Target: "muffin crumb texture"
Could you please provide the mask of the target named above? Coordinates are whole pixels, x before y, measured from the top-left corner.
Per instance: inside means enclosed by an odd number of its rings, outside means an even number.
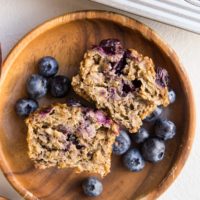
[[[34,161],[35,167],[42,169],[55,166],[59,168],[75,168],[75,172],[82,172],[84,171],[92,173],[96,173],[104,176],[110,172],[111,160],[112,146],[119,131],[118,125],[111,120],[103,111],[86,108],[78,104],[71,105],[63,104],[57,104],[50,107],[39,109],[33,113],[25,120],[28,127],[28,134],[27,138],[29,151],[28,152],[30,158]]]
[[[165,107],[169,104],[168,93],[168,74],[165,69],[158,67],[156,68],[151,58],[144,56],[133,49],[124,49],[118,39],[108,39],[100,42],[100,45],[94,47],[86,52],[80,66],[79,74],[73,77],[72,81],[72,85],[76,93],[89,101],[93,101],[98,109],[103,109],[109,112],[113,120],[122,126],[127,128],[132,133],[136,133],[142,124],[142,120],[155,110],[157,106],[161,105]]]

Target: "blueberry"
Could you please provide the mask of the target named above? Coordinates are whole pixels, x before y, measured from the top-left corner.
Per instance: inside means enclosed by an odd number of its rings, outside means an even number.
[[[156,121],[155,130],[155,135],[160,138],[164,140],[167,140],[173,138],[176,133],[176,127],[174,123],[172,121],[164,119],[165,120],[160,119]]]
[[[89,196],[98,196],[102,193],[103,189],[103,186],[101,182],[95,177],[90,177],[88,178],[83,182],[82,187],[85,194]]]
[[[157,67],[156,70],[156,83],[162,87],[167,87],[167,86],[169,82],[169,76],[167,70],[160,67]]]
[[[38,107],[38,105],[37,101],[31,99],[27,99],[23,98],[25,99],[20,99],[17,101],[15,106],[16,112],[19,116],[25,117],[28,116],[31,112],[35,111]]]
[[[42,76],[37,74],[32,74],[34,75],[31,75],[27,81],[27,91],[31,98],[36,99],[43,97],[45,94],[46,96],[48,83],[47,79]]]
[[[123,162],[126,168],[128,168],[130,171],[137,172],[143,169],[145,165],[145,162],[140,153],[136,148],[133,148],[129,150],[123,157]]]
[[[127,58],[130,59],[131,59],[132,55],[131,56],[131,51],[127,49],[128,50],[125,50],[122,58],[121,59],[118,63],[114,63],[116,64],[112,67],[115,69],[115,73],[119,75],[121,75],[123,72],[123,70],[127,63]]]
[[[39,70],[39,74],[45,77],[50,77],[55,75],[58,71],[58,62],[55,60],[56,59],[50,56],[46,56],[46,57],[41,58],[38,63]]]
[[[102,40],[99,45],[103,50],[105,53],[110,55],[121,54],[124,52],[122,45],[118,39],[104,39],[106,40]]]
[[[69,90],[70,86],[70,81],[67,77],[59,75],[56,76],[52,78],[51,77],[50,84],[50,92],[53,97],[61,98],[65,96]]]
[[[172,103],[174,103],[176,99],[176,95],[174,91],[175,90],[170,90],[168,93],[169,102]]]
[[[143,144],[142,149],[142,154],[145,160],[155,163],[160,161],[164,158],[165,150],[165,144],[163,140],[155,138],[151,138],[147,139]]]
[[[117,155],[121,155],[125,153],[129,148],[131,144],[131,141],[129,136],[125,131],[121,130],[120,133],[121,134],[117,137],[116,138],[115,143],[113,145],[113,153]]]
[[[145,121],[149,122],[154,121],[159,117],[163,110],[161,106],[160,108],[159,105],[150,115],[145,118]]]
[[[145,141],[149,136],[149,135],[148,131],[144,128],[140,128],[138,132],[132,136],[133,141],[136,143],[141,143]]]

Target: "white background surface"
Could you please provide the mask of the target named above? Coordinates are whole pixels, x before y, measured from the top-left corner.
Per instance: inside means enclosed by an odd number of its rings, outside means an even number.
[[[16,42],[25,34],[37,25],[45,21],[46,20],[65,13],[71,11],[85,9],[99,9],[119,11],[99,4],[90,2],[86,0],[0,0],[0,41],[2,45],[3,53],[3,57],[5,57]],[[187,71],[192,83],[194,91],[196,103],[200,101],[200,35],[192,33],[173,27],[140,17],[126,13],[128,15],[146,24],[152,28],[175,49]],[[158,200],[200,200],[200,190],[199,192],[200,184],[200,123],[198,123],[200,110],[200,106],[196,104],[197,114],[197,124],[195,141],[189,158],[181,173],[173,184]],[[0,195],[4,195],[12,200],[18,200],[23,199],[11,187],[4,178],[2,174],[0,174]]]
[[[195,6],[192,4],[184,0],[108,0],[93,0],[91,1],[97,2],[119,9],[145,17],[172,25],[200,34],[200,6]],[[195,0],[198,1],[200,5],[200,0]]]

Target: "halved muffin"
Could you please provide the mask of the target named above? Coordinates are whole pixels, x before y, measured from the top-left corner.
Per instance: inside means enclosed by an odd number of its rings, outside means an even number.
[[[93,173],[97,173],[104,176],[110,172],[111,160],[112,146],[119,131],[118,125],[116,124],[102,111],[84,107],[79,104],[68,105],[66,104],[57,104],[50,107],[39,109],[28,117],[25,121],[28,127],[28,131],[27,142],[28,140],[29,157],[33,160],[36,167],[42,169],[55,166],[59,168],[76,168],[76,172],[81,172],[85,171]]]
[[[95,102],[98,109],[103,109],[109,112],[113,120],[125,127],[132,133],[137,132],[142,124],[142,120],[154,111],[157,106],[167,106],[169,103],[167,82],[168,84],[168,74],[166,70],[161,68],[155,68],[154,64],[151,58],[142,55],[133,49],[124,49],[118,39],[108,39],[100,42],[101,43],[85,53],[83,61],[81,62],[79,74],[73,77],[72,81],[72,85],[75,92],[87,100]]]

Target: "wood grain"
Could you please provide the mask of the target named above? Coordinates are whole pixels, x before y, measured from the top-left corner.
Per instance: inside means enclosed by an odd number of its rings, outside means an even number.
[[[1,43],[0,44],[0,75],[1,77],[1,73],[2,63],[2,56]]]
[[[9,200],[7,198],[0,196],[0,200]]]
[[[181,170],[189,154],[194,136],[195,120],[195,112],[193,96],[189,80],[174,51],[163,41],[159,37],[156,33],[146,26],[139,22],[125,16],[110,12],[96,11],[83,11],[65,15],[49,21],[35,29],[21,40],[14,48],[4,62],[0,82],[0,165],[5,175],[10,182],[25,199],[37,200],[35,199],[50,200],[61,199],[65,200],[91,199],[84,196],[80,187],[81,181],[89,175],[85,173],[76,175],[73,170],[65,169],[59,170],[54,168],[43,170],[35,169],[27,155],[26,128],[23,120],[16,116],[14,110],[14,106],[17,99],[26,96],[25,83],[28,76],[33,73],[37,73],[37,68],[36,64],[39,58],[46,55],[54,56],[58,60],[60,64],[59,74],[64,74],[71,77],[77,73],[79,65],[85,51],[93,45],[106,38],[117,38],[121,40],[125,47],[131,47],[136,49],[145,55],[152,57],[156,65],[164,67],[168,70],[171,78],[170,84],[175,90],[177,94],[177,98],[176,102],[168,107],[165,111],[164,115],[176,123],[177,129],[177,134],[175,138],[167,143],[167,150],[165,159],[157,165],[148,164],[142,172],[136,173],[132,173],[123,168],[120,157],[113,156],[112,165],[112,172],[103,179],[104,190],[103,195],[94,199],[101,200],[112,200],[154,199],[167,189],[177,176]],[[40,100],[40,105],[45,105],[58,100],[47,98]],[[75,95],[72,90],[67,99]],[[66,101],[66,98],[59,101]]]

